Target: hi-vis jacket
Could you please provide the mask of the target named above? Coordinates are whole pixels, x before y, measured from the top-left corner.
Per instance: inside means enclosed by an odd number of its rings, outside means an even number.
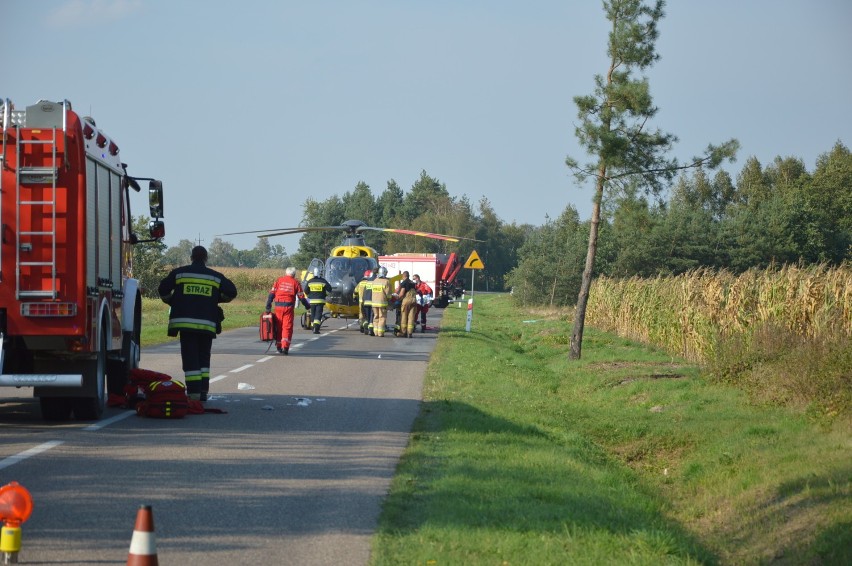
[[[357,283],[354,293],[358,295],[359,303],[361,305],[367,304],[365,305],[372,306],[372,292],[371,283],[374,277],[365,278]]]
[[[171,307],[169,317],[168,336],[176,336],[180,331],[207,332],[215,336],[217,323],[221,321],[219,303],[228,302],[237,297],[237,289],[233,282],[220,273],[205,266],[203,261],[173,269],[160,283],[158,290],[161,299]]]
[[[377,278],[369,283],[372,292],[371,301],[371,306],[379,308],[387,308],[388,306],[390,297],[392,293],[389,280],[385,278]]]
[[[306,294],[308,301],[311,305],[325,304],[327,294],[331,292],[332,288],[325,278],[315,276],[306,282],[305,286]]]

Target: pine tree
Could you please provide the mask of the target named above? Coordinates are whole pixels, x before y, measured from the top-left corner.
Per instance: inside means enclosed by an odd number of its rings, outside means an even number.
[[[638,178],[647,191],[658,193],[680,170],[700,166],[713,168],[734,155],[739,143],[733,139],[717,147],[710,145],[703,155],[684,165],[666,155],[677,140],[674,135],[649,128],[649,122],[657,112],[651,97],[647,78],[634,76],[634,72],[647,70],[659,57],[654,46],[658,35],[657,24],[664,15],[664,1],[658,0],[651,6],[647,6],[640,0],[609,0],[602,3],[607,18],[612,24],[608,42],[609,67],[605,76],[595,76],[595,89],[592,95],[575,97],[580,121],[576,134],[580,143],[595,161],[583,167],[569,155],[565,162],[579,180],[595,178],[595,189],[586,260],[577,305],[571,340],[570,359],[580,359],[586,308],[594,269],[599,227],[601,220],[601,203],[605,187],[610,184],[622,184]]]

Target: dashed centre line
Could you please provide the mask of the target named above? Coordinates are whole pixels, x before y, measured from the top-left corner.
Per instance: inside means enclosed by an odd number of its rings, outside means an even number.
[[[62,444],[65,441],[55,440],[46,442],[12,456],[6,458],[0,461],[0,469],[4,469],[28,458],[39,454]]]

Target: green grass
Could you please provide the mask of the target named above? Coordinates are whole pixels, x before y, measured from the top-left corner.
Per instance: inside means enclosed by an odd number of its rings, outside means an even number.
[[[843,564],[852,560],[852,465],[848,419],[815,420],[787,409],[753,405],[741,390],[704,381],[699,368],[620,338],[586,329],[583,361],[571,362],[566,358],[571,321],[558,313],[518,313],[507,297],[481,296],[477,300],[471,333],[464,332],[465,310],[446,309],[441,336],[426,375],[423,407],[387,498],[373,547],[372,564],[764,564]]]

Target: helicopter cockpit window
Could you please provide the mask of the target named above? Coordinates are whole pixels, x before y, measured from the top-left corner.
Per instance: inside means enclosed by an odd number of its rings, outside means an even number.
[[[376,268],[375,260],[371,258],[358,257],[352,259],[352,263],[353,267],[352,271],[356,278],[360,280],[363,276],[364,272],[368,270],[372,270]]]
[[[329,260],[327,267],[328,271],[328,279],[337,280],[349,274],[349,258],[333,258]]]

